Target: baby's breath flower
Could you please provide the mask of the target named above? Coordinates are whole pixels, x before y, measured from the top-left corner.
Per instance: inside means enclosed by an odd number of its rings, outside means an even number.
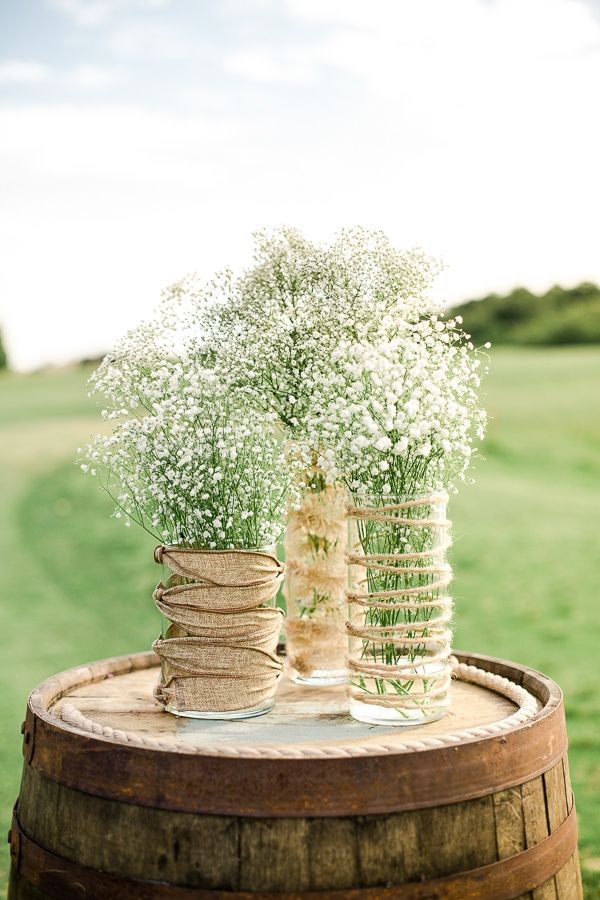
[[[342,230],[330,245],[312,243],[294,229],[287,228],[256,234],[255,265],[237,278],[228,271],[217,278],[202,299],[210,296],[204,323],[218,376],[227,383],[241,388],[262,409],[276,416],[292,436],[300,432],[314,404],[312,398],[319,395],[320,380],[326,378],[332,355],[341,341],[378,342],[400,332],[410,323],[439,310],[426,295],[439,266],[419,250],[397,251],[382,232],[356,228]]]
[[[113,424],[112,435],[100,434],[86,447],[81,469],[96,474],[89,461],[102,470],[102,483],[116,502],[115,517],[138,522],[160,541],[217,549],[273,546],[281,531],[287,506],[287,494],[291,476],[271,421],[253,408],[247,396],[224,385],[206,365],[208,357],[198,331],[198,309],[182,302],[183,286],[173,288],[154,317],[124,337],[91,378],[92,391],[102,394],[108,403],[107,416]]]
[[[112,436],[99,435],[87,449],[83,467],[103,468],[107,488],[120,484],[117,507],[162,539],[211,547],[256,546],[271,542],[281,522],[291,459],[298,491],[309,488],[299,469],[311,470],[317,460],[327,481],[344,481],[352,491],[398,495],[429,487],[450,486],[453,478],[463,478],[473,454],[473,438],[483,436],[486,416],[478,404],[478,388],[485,368],[458,318],[444,319],[441,308],[427,296],[438,266],[419,251],[398,252],[382,233],[358,229],[343,230],[330,246],[311,243],[291,228],[257,235],[254,266],[237,277],[227,270],[205,285],[193,274],[166,290],[158,315],[127,334],[92,377],[91,388],[106,398],[105,419],[114,425]],[[283,457],[275,434],[293,439],[293,452]]]
[[[449,487],[454,478],[463,478],[473,453],[472,441],[484,433],[485,414],[477,402],[482,369],[476,351],[471,351],[456,322],[430,317],[411,323],[405,323],[404,331],[378,343],[341,341],[332,354],[326,376],[313,378],[318,386],[298,439],[301,449],[298,455],[305,460],[318,453],[321,468],[329,481],[343,480],[353,492],[372,495],[403,495],[435,487]]]

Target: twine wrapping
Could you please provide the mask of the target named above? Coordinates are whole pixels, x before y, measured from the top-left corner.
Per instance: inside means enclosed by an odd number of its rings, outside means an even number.
[[[286,634],[286,653],[291,668],[296,676],[303,678],[337,678],[344,680],[347,639],[345,632],[347,575],[346,548],[347,543],[346,492],[339,487],[329,486],[321,490],[309,490],[304,493],[300,507],[290,511],[285,538],[286,571],[285,594],[287,603]],[[312,469],[307,475],[309,479],[318,471]]]
[[[166,638],[155,641],[152,648],[162,660],[161,679],[153,692],[160,702],[180,712],[229,712],[248,709],[265,704],[273,698],[283,666],[276,653],[283,615],[281,610],[266,605],[274,600],[283,577],[284,566],[274,556],[258,551],[209,551],[156,547],[155,560],[168,566],[173,573],[165,585],[160,582],[154,593],[155,604],[170,623]]]
[[[346,626],[352,647],[348,661],[350,697],[363,703],[397,710],[401,717],[417,712],[425,718],[446,706],[453,664],[451,649],[452,632],[449,627],[452,615],[452,598],[445,592],[451,580],[451,568],[445,561],[450,522],[445,518],[446,493],[434,493],[426,496],[380,506],[348,507],[348,517],[358,521],[362,538],[348,554],[348,562],[355,573],[365,569],[365,578],[356,577],[353,589],[346,591],[350,610],[357,608],[363,612],[353,616]],[[392,527],[411,537],[408,543],[427,544],[426,549],[408,552],[363,552],[375,549],[370,544],[395,542]],[[415,510],[415,518],[405,513]]]

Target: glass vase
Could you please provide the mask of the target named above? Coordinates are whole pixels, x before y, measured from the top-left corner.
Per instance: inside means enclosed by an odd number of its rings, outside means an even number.
[[[283,566],[276,558],[274,549],[209,551],[180,546],[156,547],[155,558],[162,566],[163,577],[154,593],[154,601],[161,613],[163,624],[161,638],[152,645],[161,660],[161,677],[154,694],[168,712],[184,717],[206,719],[239,719],[265,714],[273,708],[277,683],[282,670],[282,663],[276,652],[284,614],[276,605],[276,598],[283,576]]]
[[[311,488],[304,493],[300,507],[290,512],[285,540],[286,578],[284,589],[287,607],[286,626],[286,652],[290,668],[290,677],[297,683],[316,686],[343,684],[346,679],[345,659],[347,648],[347,639],[345,630],[347,573],[346,552],[346,492],[341,488],[325,485],[314,472],[309,480]]]
[[[449,523],[446,517],[447,494],[443,492],[426,492],[419,495],[399,497],[382,496],[370,497],[351,495],[349,507],[349,621],[347,627],[349,638],[348,676],[350,713],[357,720],[372,724],[414,726],[440,719],[448,708],[451,671],[451,634],[452,601],[447,590],[452,574],[445,555],[449,544]]]

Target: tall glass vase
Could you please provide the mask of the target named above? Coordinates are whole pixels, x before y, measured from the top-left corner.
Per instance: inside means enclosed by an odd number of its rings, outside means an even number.
[[[282,670],[282,663],[276,652],[284,614],[276,606],[276,596],[283,577],[283,566],[276,558],[274,549],[209,551],[179,546],[156,547],[155,560],[163,566],[163,578],[154,592],[154,602],[163,615],[162,636],[152,645],[161,660],[161,677],[154,694],[167,711],[182,717],[213,719],[240,719],[263,714],[272,710],[278,679]]]
[[[412,726],[439,719],[448,709],[451,671],[451,634],[452,601],[448,591],[452,573],[445,557],[449,542],[449,523],[446,517],[447,494],[441,492],[426,492],[419,495],[399,497],[382,496],[372,497],[352,496],[349,509],[349,549],[350,583],[348,598],[350,614],[347,627],[349,638],[348,676],[350,712],[356,720],[373,724]]]
[[[286,633],[286,649],[292,679],[299,683],[318,686],[343,684],[346,677],[345,661],[347,642],[345,630],[347,573],[346,552],[346,492],[340,487],[326,486],[318,474],[313,473],[309,481],[311,488],[305,492],[300,507],[291,511],[285,538],[286,578],[284,589],[287,604]]]

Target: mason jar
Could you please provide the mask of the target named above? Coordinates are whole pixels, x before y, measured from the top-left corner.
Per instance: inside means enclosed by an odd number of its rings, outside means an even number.
[[[162,580],[154,592],[154,601],[163,616],[161,637],[153,646],[161,660],[161,677],[154,694],[168,712],[183,717],[207,719],[236,719],[262,715],[273,708],[277,683],[282,671],[282,662],[277,653],[284,613],[277,607],[276,598],[283,576],[284,565],[277,559],[274,547],[256,549],[206,550],[174,545],[156,548],[155,558],[162,566]]]
[[[449,594],[451,571],[447,558],[450,524],[447,519],[447,493],[438,491],[425,491],[418,494],[397,497],[350,495],[348,512],[349,530],[348,561],[349,565],[348,682],[350,714],[359,721],[374,724],[414,726],[440,719],[448,710],[451,669],[451,639],[452,600]]]

